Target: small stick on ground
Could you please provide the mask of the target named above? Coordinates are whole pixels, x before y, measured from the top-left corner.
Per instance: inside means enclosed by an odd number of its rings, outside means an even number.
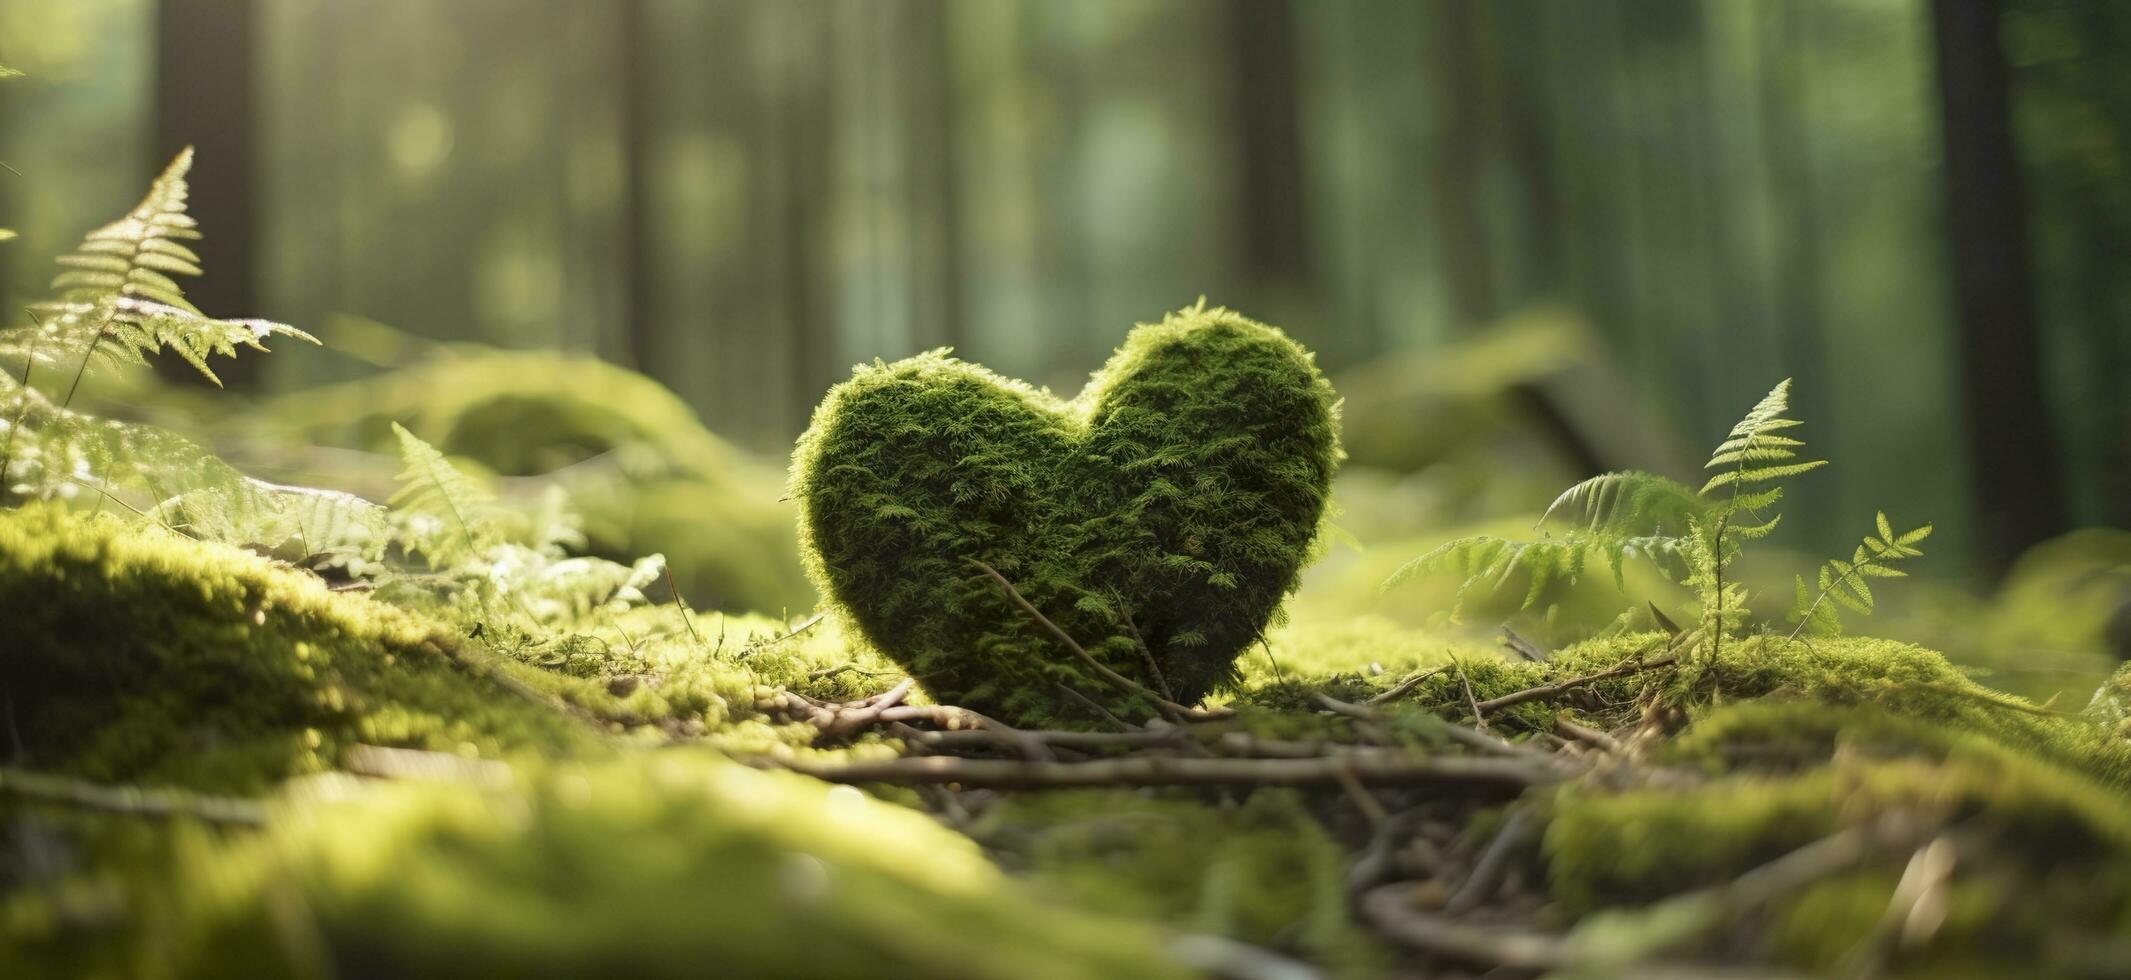
[[[1520,971],[1547,972],[1569,965],[1573,961],[1567,941],[1555,935],[1519,930],[1495,929],[1461,923],[1450,917],[1424,913],[1414,908],[1407,899],[1409,883],[1380,886],[1366,893],[1358,904],[1363,914],[1378,930],[1395,942],[1460,961]]]
[[[1444,911],[1452,915],[1462,915],[1476,909],[1500,888],[1510,857],[1527,840],[1529,829],[1529,812],[1521,807],[1513,807],[1503,825],[1478,858],[1469,876],[1447,902]]]
[[[1670,654],[1649,660],[1632,660],[1604,671],[1525,689],[1477,703],[1476,710],[1494,711],[1536,700],[1552,700],[1579,688],[1596,682],[1671,665],[1677,661],[1676,656]]]
[[[1162,711],[1180,721],[1226,717],[1233,712],[1215,712],[1191,708],[1164,697],[1147,687],[1119,674],[1092,656],[1088,651],[1019,593],[1008,579],[993,567],[977,559],[970,559],[971,563],[992,579],[1002,590],[1010,601],[1097,673],[1101,678],[1122,690],[1149,699]]]
[[[1405,695],[1427,680],[1448,669],[1449,665],[1444,665],[1422,671],[1402,681],[1395,686],[1369,698],[1363,702],[1364,705],[1373,706],[1394,700]]]
[[[882,721],[883,712],[900,704],[914,686],[914,681],[906,678],[886,692],[876,697],[846,705],[835,706],[816,716],[812,721],[824,736],[843,737],[855,734]]]
[[[260,803],[247,799],[199,795],[177,790],[149,789],[126,785],[101,784],[12,768],[0,768],[0,796],[121,814],[159,818],[188,817],[208,823],[253,826],[265,823],[265,809]]]
[[[1016,751],[1025,758],[1037,761],[1047,761],[1055,758],[1042,739],[977,712],[960,707],[937,705],[927,706],[897,705],[883,710],[880,717],[885,721],[898,722],[922,720],[949,731],[968,729],[980,732],[990,741]]]
[[[1343,767],[1336,767],[1334,771],[1341,788],[1352,801],[1372,828],[1382,827],[1388,819],[1388,814],[1382,805],[1356,777],[1351,770]]]
[[[935,756],[829,763],[795,759],[756,758],[753,765],[785,768],[831,782],[908,785],[945,784],[1001,789],[1027,789],[1124,786],[1226,785],[1235,786],[1336,786],[1347,776],[1365,785],[1427,786],[1463,790],[1482,796],[1513,796],[1531,787],[1556,783],[1575,775],[1574,768],[1523,760],[1434,755],[1376,750],[1323,758],[1275,759],[1191,758],[1139,756],[1079,763],[1039,762]]]
[[[1588,743],[1606,752],[1617,755],[1625,755],[1628,749],[1623,743],[1608,733],[1574,722],[1565,715],[1557,715],[1555,724],[1557,732],[1567,738]]]
[[[1469,678],[1460,661],[1453,660],[1453,665],[1456,669],[1466,698],[1474,715],[1474,727],[1482,733],[1487,733],[1488,729],[1483,707],[1476,697]]]

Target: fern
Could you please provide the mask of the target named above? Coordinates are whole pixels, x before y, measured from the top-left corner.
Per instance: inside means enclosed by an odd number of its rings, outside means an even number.
[[[407,527],[407,546],[423,554],[433,568],[469,563],[505,540],[499,525],[501,512],[492,493],[482,484],[453,466],[440,452],[396,422],[391,425],[399,441],[404,469],[399,475],[401,486],[389,501],[390,505],[411,519]]]
[[[1701,615],[1698,631],[1713,642],[1745,620],[1747,593],[1728,573],[1742,543],[1768,536],[1780,524],[1780,514],[1762,515],[1783,498],[1783,481],[1825,465],[1825,461],[1799,458],[1803,442],[1783,433],[1801,424],[1787,417],[1790,380],[1784,380],[1763,397],[1715,448],[1704,468],[1713,472],[1699,489],[1661,476],[1637,471],[1609,473],[1580,482],[1554,499],[1535,526],[1545,536],[1529,542],[1482,535],[1451,541],[1407,563],[1386,582],[1387,589],[1422,573],[1449,572],[1459,575],[1458,604],[1474,588],[1502,589],[1521,570],[1528,578],[1521,608],[1531,608],[1557,583],[1575,584],[1593,564],[1609,568],[1618,587],[1625,587],[1624,567],[1629,560],[1648,560],[1669,577],[1694,590]]]
[[[213,355],[235,356],[240,346],[265,351],[264,340],[280,334],[316,344],[316,337],[283,323],[258,319],[217,319],[204,314],[186,298],[176,277],[201,275],[200,258],[185,242],[201,238],[196,221],[186,211],[192,152],[188,147],[156,178],[143,201],[121,218],[89,233],[74,251],[56,260],[65,270],[51,282],[57,298],[31,306],[36,323],[0,335],[0,349],[31,364],[78,361],[74,385],[92,363],[145,364],[149,357],[168,348],[214,384],[221,383],[206,360]],[[71,402],[72,386],[62,404]]]
[[[1818,569],[1818,592],[1809,590],[1802,576],[1795,578],[1795,599],[1790,618],[1797,623],[1789,638],[1809,630],[1830,636],[1841,633],[1840,608],[1846,608],[1861,615],[1871,615],[1876,603],[1867,579],[1906,576],[1906,572],[1892,566],[1896,562],[1922,555],[1917,545],[1929,537],[1934,527],[1928,523],[1898,535],[1883,512],[1877,515],[1875,533],[1866,535],[1849,560],[1831,559]]]

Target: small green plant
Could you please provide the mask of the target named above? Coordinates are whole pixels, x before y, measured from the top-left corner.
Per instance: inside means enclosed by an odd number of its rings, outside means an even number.
[[[1725,637],[1746,626],[1749,594],[1731,571],[1745,543],[1771,535],[1782,519],[1774,510],[1785,494],[1785,481],[1825,465],[1825,460],[1800,458],[1804,442],[1786,433],[1803,423],[1787,417],[1790,380],[1784,380],[1758,402],[1715,449],[1703,468],[1711,474],[1699,488],[1641,470],[1609,473],[1580,482],[1560,495],[1541,516],[1536,541],[1477,536],[1453,540],[1405,564],[1386,583],[1386,589],[1419,575],[1448,572],[1461,576],[1460,601],[1472,588],[1501,589],[1520,571],[1529,579],[1521,607],[1536,605],[1555,583],[1575,583],[1593,564],[1610,568],[1617,585],[1625,587],[1624,568],[1629,560],[1646,560],[1694,593],[1693,626],[1682,632],[1680,648],[1716,651]],[[1867,537],[1848,561],[1833,559],[1821,568],[1817,594],[1798,578],[1792,638],[1806,631],[1830,633],[1840,630],[1838,607],[1869,615],[1874,601],[1866,579],[1904,575],[1892,563],[1922,554],[1915,546],[1931,533],[1930,524],[1899,535],[1881,513],[1876,536]]]

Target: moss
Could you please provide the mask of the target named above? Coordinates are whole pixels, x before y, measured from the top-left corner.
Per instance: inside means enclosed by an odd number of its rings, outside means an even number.
[[[1943,723],[1867,705],[1847,708],[1793,702],[1738,705],[1711,713],[1671,749],[1672,759],[1729,767],[1725,773],[1684,791],[1565,791],[1553,799],[1544,849],[1559,910],[1570,918],[1725,884],[1738,874],[1837,831],[1898,810],[1955,838],[1960,854],[1950,920],[1926,946],[1903,952],[1895,972],[1934,977],[1957,965],[1968,971],[2012,970],[2025,975],[2082,975],[2078,954],[2131,925],[2131,823],[2119,792],[2082,769],[2114,769],[2051,756],[2050,742],[2037,749],[2005,743],[1964,723]],[[1876,929],[1912,848],[1882,846],[1862,866],[1832,875],[1769,906],[1754,954],[1812,970],[1830,970]]]
[[[297,774],[331,768],[350,745],[366,743],[489,756],[583,747],[584,730],[546,707],[515,697],[494,681],[470,675],[462,664],[479,658],[485,670],[531,674],[515,665],[490,662],[454,638],[379,603],[331,592],[315,577],[280,569],[248,553],[42,506],[0,514],[0,609],[7,612],[7,642],[0,646],[0,681],[25,763],[98,779],[173,783],[206,790],[252,791]]]
[[[91,880],[18,897],[0,909],[0,975],[261,976],[624,976],[1023,977],[1182,976],[1143,927],[1037,902],[993,868],[971,843],[916,813],[788,774],[762,773],[700,753],[676,751],[593,765],[521,766],[513,788],[489,791],[457,784],[323,782],[295,789],[259,834],[225,844],[190,834],[167,875]]]
[[[1372,973],[1382,965],[1383,951],[1351,920],[1345,886],[1346,855],[1307,812],[1300,797],[1288,792],[1260,791],[1241,804],[1215,804],[1193,797],[1095,789],[1010,798],[988,810],[971,832],[1011,868],[1075,904],[1281,949],[1348,972]]]
[[[1194,309],[1136,329],[1080,396],[1069,403],[938,352],[861,369],[829,393],[794,454],[793,492],[802,499],[802,543],[810,573],[872,643],[904,666],[937,697],[1024,723],[1083,723],[1091,719],[1060,687],[1143,718],[1149,707],[1122,702],[1002,596],[972,560],[994,565],[1031,601],[1111,668],[1155,686],[1125,622],[1135,623],[1180,701],[1196,701],[1233,677],[1235,657],[1264,629],[1309,556],[1339,454],[1334,395],[1307,353],[1276,330],[1223,310]]]

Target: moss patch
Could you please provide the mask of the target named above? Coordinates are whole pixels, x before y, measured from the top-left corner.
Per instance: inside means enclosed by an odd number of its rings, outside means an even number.
[[[1146,718],[1149,706],[1125,703],[1012,606],[972,561],[988,562],[1094,655],[1119,672],[1158,687],[1129,629],[1135,624],[1177,699],[1194,702],[1233,677],[1233,662],[1294,588],[1323,513],[1338,451],[1334,395],[1308,354],[1278,331],[1224,310],[1194,309],[1136,329],[1079,397],[1069,403],[938,352],[861,369],[828,395],[795,453],[793,487],[803,504],[802,537],[810,572],[867,636],[940,698],[1025,723],[1085,723],[1090,717],[1061,688],[1114,705],[1123,714]]]
[[[224,844],[187,833],[167,874],[82,881],[60,891],[20,895],[0,908],[0,974],[219,977],[241,974],[371,976],[756,976],[1021,978],[1184,975],[1143,927],[1036,902],[987,863],[974,846],[921,815],[795,776],[759,772],[700,753],[671,752],[596,765],[521,766],[514,788],[488,791],[461,785],[318,782],[291,792],[262,833]]]
[[[588,746],[586,729],[472,671],[531,675],[377,602],[331,592],[315,577],[284,570],[245,552],[47,507],[0,513],[0,610],[6,610],[8,641],[0,647],[0,686],[27,764],[104,780],[173,783],[213,791],[253,792],[293,775],[333,768],[345,750],[358,742],[493,757]]]
[[[1350,919],[1345,883],[1346,854],[1315,821],[1297,795],[1277,791],[1259,792],[1241,804],[1215,804],[1186,795],[1159,796],[1125,791],[1074,791],[1012,799],[989,811],[971,832],[1010,867],[1083,907],[1110,910],[1187,929],[1286,950],[1351,973],[1381,969],[1385,953]]]

